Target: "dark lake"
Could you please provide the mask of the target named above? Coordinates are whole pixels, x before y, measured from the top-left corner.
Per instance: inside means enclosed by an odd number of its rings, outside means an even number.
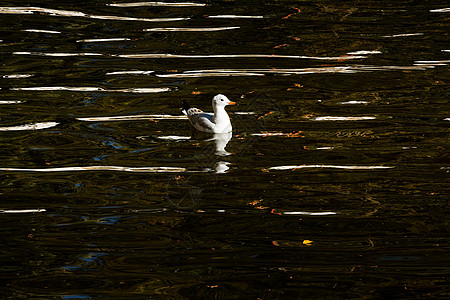
[[[1,299],[449,299],[449,171],[449,69],[449,1],[274,1],[248,1],[142,2],[106,1],[2,0],[0,6],[0,175]],[[210,112],[212,96],[221,93],[240,105],[227,107],[234,128],[231,134],[213,135],[195,133],[180,110],[182,100]]]

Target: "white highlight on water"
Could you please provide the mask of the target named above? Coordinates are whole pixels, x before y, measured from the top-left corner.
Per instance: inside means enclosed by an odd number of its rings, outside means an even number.
[[[19,131],[34,130],[38,130],[45,129],[57,126],[60,123],[54,122],[40,122],[36,123],[33,123],[15,126],[0,127],[0,131]]]

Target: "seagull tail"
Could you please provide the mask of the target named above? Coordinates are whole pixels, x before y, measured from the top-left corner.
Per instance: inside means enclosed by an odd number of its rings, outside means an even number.
[[[182,100],[182,107],[181,112],[182,110],[183,114],[187,115],[187,111],[191,108],[189,104],[186,101]]]

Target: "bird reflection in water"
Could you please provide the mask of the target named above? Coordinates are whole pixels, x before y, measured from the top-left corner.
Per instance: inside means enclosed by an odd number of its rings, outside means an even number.
[[[215,146],[215,151],[213,156],[207,155],[211,163],[215,162],[215,173],[226,173],[229,169],[229,162],[221,161],[217,161],[218,159],[233,154],[226,150],[226,146],[232,137],[232,132],[222,133],[218,133],[210,134],[198,131],[193,128],[191,139],[196,140],[201,140],[209,142],[214,142]]]

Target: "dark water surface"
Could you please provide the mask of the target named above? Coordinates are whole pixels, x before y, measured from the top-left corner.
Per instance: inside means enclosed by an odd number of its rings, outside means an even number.
[[[449,299],[449,123],[449,76],[448,1],[235,1],[175,2],[29,1],[5,0],[0,5],[0,145],[1,299],[435,299]],[[188,122],[179,111],[181,99],[209,111],[212,97],[221,92],[241,105],[228,108],[234,128],[232,135],[205,136],[192,133]]]

